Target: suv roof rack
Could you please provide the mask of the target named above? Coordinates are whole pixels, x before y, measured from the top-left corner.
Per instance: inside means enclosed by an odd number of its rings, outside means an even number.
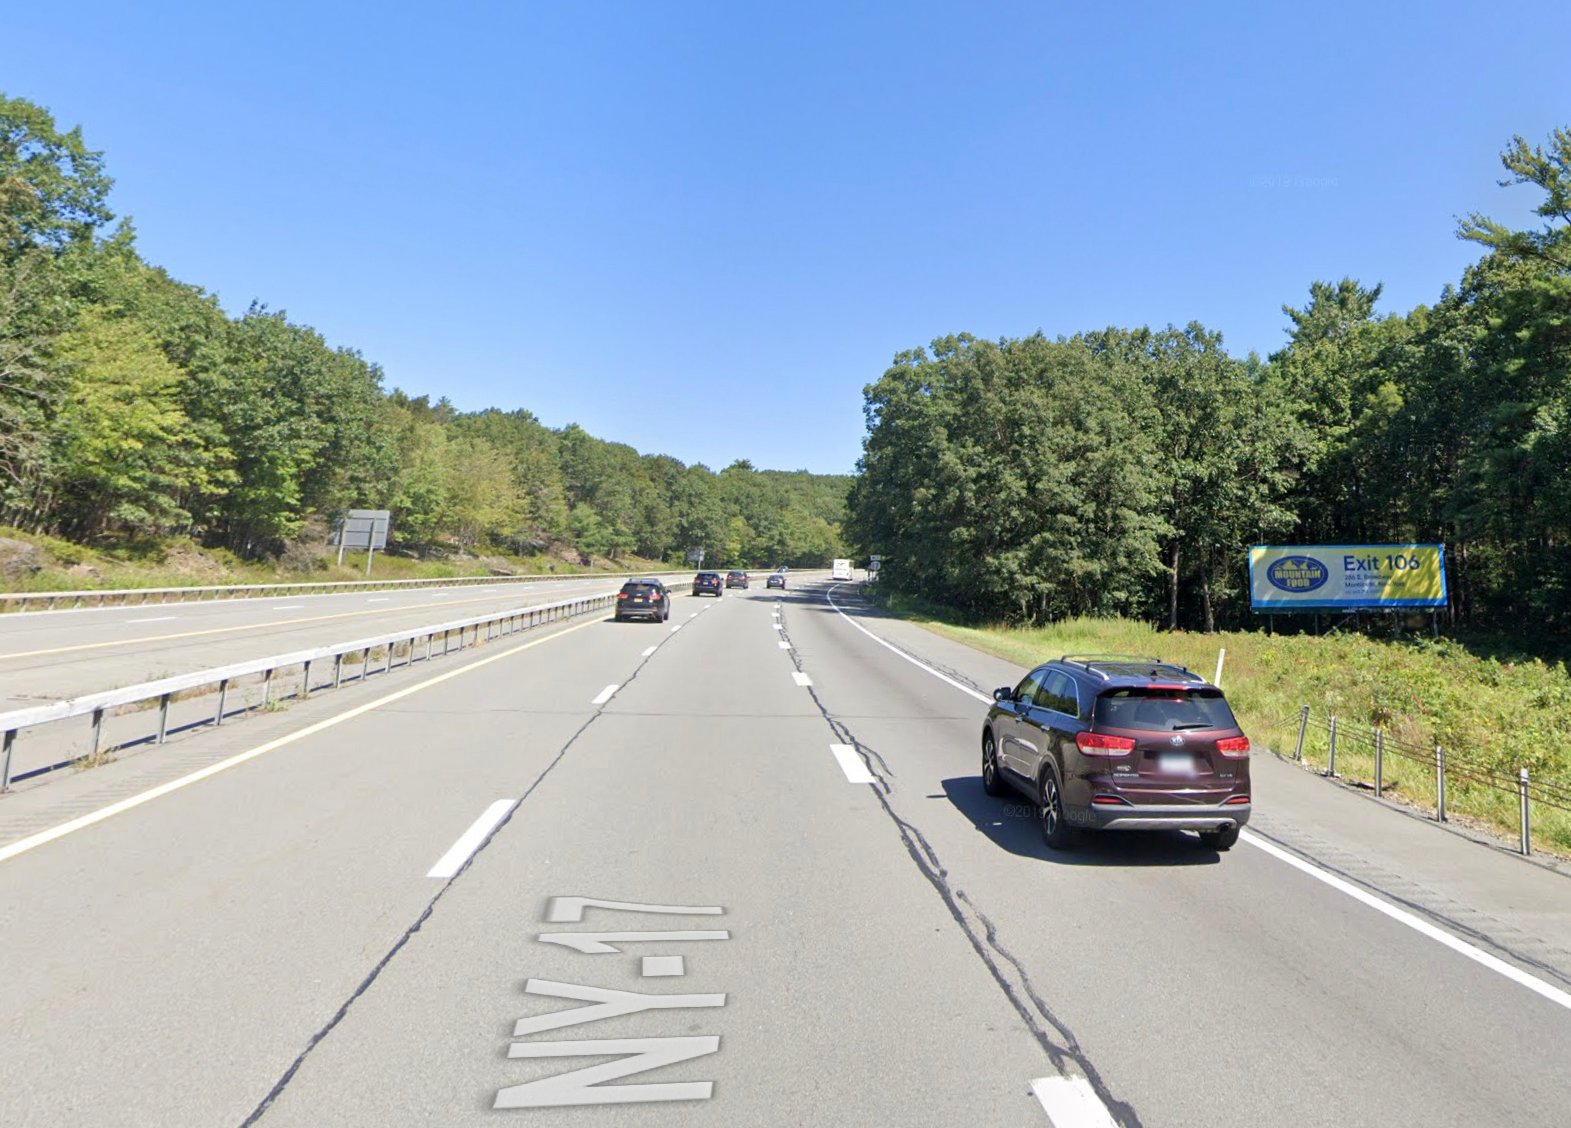
[[[1198,681],[1204,681],[1201,676],[1181,665],[1149,656],[1114,654],[1063,655],[1059,661],[1080,666],[1106,680],[1111,680],[1112,676],[1103,665],[1119,665],[1129,667],[1149,667],[1152,675],[1160,676],[1158,667],[1166,671],[1178,671]]]

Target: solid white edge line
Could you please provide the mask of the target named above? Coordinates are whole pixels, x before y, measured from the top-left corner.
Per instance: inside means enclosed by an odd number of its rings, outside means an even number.
[[[845,614],[832,599],[832,590],[825,595],[827,600],[835,611],[849,624],[871,639],[900,657],[975,699],[991,705],[992,698],[982,694],[936,670],[894,646],[865,628]]]
[[[433,878],[452,878],[486,838],[519,801],[512,798],[493,802],[486,810],[458,839],[426,875]]]
[[[842,744],[830,744],[830,750],[848,781],[852,783],[872,783],[876,780],[857,753],[853,746]]]
[[[811,678],[806,673],[799,671],[793,671],[792,676],[798,686],[809,687],[813,684]]]
[[[354,707],[170,781],[0,847],[0,863],[230,769],[431,687],[468,674],[521,652],[598,624],[596,620],[567,627],[554,633],[482,658]]]
[[[1116,1128],[1115,1122],[1106,1108],[1085,1079],[1065,1077],[1047,1077],[1033,1080],[1030,1087],[1054,1128]]]
[[[1241,840],[1364,904],[1469,959],[1500,974],[1561,1007],[1571,1010],[1571,994],[1498,958],[1402,909],[1397,907],[1244,829]]]
[[[162,616],[147,618],[133,619],[123,620],[127,625],[138,624],[177,620],[178,616]]]
[[[619,689],[619,684],[610,684],[605,687],[596,697],[592,699],[591,704],[596,706],[605,704]]]
[[[1571,1009],[1571,995],[1556,987],[1345,881],[1309,862],[1285,851],[1244,829],[1240,839],[1259,849],[1462,955],[1498,973],[1566,1009]],[[833,602],[832,590],[826,593],[826,600],[845,621],[882,646],[934,676],[977,699],[991,704],[991,700],[894,647],[851,619]]]

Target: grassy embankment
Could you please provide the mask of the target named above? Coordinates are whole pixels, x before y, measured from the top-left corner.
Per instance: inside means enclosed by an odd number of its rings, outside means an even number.
[[[1304,762],[1323,771],[1328,757],[1328,717],[1338,716],[1337,774],[1348,781],[1374,786],[1373,728],[1386,733],[1384,781],[1388,797],[1433,812],[1435,799],[1434,747],[1448,749],[1447,815],[1480,821],[1496,832],[1514,837],[1518,827],[1518,797],[1461,777],[1461,761],[1515,780],[1519,765],[1528,767],[1534,780],[1559,783],[1571,794],[1571,674],[1564,663],[1515,654],[1500,657],[1489,646],[1421,636],[1381,640],[1355,634],[1269,636],[1256,632],[1170,633],[1124,619],[1078,619],[1035,629],[971,623],[952,613],[896,598],[886,601],[892,611],[933,630],[1025,667],[1068,653],[1135,653],[1182,663],[1210,679],[1215,671],[1219,648],[1226,648],[1222,686],[1253,743],[1291,756],[1296,742],[1300,707],[1312,709],[1304,750]],[[1571,815],[1538,802],[1533,809],[1533,847],[1571,856]]]
[[[366,580],[366,553],[347,551],[343,565],[336,564],[337,549],[293,550],[274,564],[247,561],[226,550],[201,547],[188,540],[176,539],[111,548],[91,548],[56,538],[0,527],[0,589],[15,592],[87,590]],[[372,561],[371,580],[438,579],[499,574],[543,574],[553,571],[565,575],[606,571],[666,570],[670,566],[633,557],[613,561],[597,559],[589,566],[551,556],[490,555],[430,560],[377,552]]]

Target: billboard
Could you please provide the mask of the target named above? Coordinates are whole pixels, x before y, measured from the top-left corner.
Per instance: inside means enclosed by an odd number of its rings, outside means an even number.
[[[1443,545],[1391,544],[1362,544],[1358,545],[1254,546],[1248,551],[1252,610],[1279,612],[1354,609],[1438,608],[1448,605]]]

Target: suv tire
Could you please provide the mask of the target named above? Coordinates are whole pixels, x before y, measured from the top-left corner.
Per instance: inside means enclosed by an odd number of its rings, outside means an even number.
[[[1055,772],[1050,768],[1043,773],[1038,789],[1037,810],[1038,822],[1046,845],[1052,850],[1063,850],[1071,848],[1075,839],[1075,832],[1068,824],[1064,814],[1061,790]]]
[[[1240,827],[1235,824],[1230,827],[1213,831],[1203,831],[1198,834],[1203,845],[1220,852],[1229,850],[1238,840],[1240,833]]]
[[[1005,796],[1011,790],[1003,778],[998,764],[996,743],[992,731],[987,731],[983,736],[981,777],[984,791],[987,795],[995,798]]]

